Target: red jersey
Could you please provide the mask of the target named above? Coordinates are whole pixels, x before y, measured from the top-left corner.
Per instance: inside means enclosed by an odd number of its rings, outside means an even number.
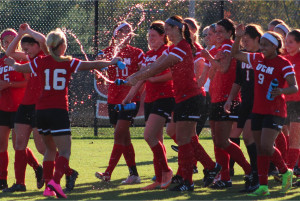
[[[118,53],[116,56],[121,57],[125,63],[126,65],[125,69],[122,70],[117,67],[119,66],[113,65],[114,66],[109,66],[107,72],[110,80],[123,79],[125,80],[127,77],[136,72],[140,70],[139,69],[138,63],[142,62],[143,56],[143,52],[141,49],[133,47],[129,45],[126,45],[126,47],[122,48]],[[120,104],[127,95],[131,87],[129,86],[121,85],[119,86],[114,83],[110,83],[108,90],[108,98],[107,103],[110,104]],[[111,60],[113,56],[114,52],[114,51],[113,47],[109,47],[103,50],[106,59]],[[138,92],[135,97],[131,100],[134,102],[140,100],[140,95]]]
[[[42,90],[41,81],[38,79],[41,79],[33,74],[35,73],[31,73],[27,85],[24,97],[21,103],[21,104],[26,105],[31,105],[36,104],[41,94]],[[43,52],[44,51],[40,51],[37,56],[45,56]],[[37,57],[31,58],[27,57],[28,61],[31,62]]]
[[[162,82],[157,82],[153,83],[148,81],[146,81],[146,96],[144,102],[152,102],[159,99],[164,98],[174,97],[173,84],[173,80],[168,80],[170,81]],[[163,45],[157,50],[151,50],[147,52],[144,56],[143,61],[143,65],[148,65],[152,63],[157,60],[168,47],[167,45]],[[167,69],[162,72],[154,76],[160,76],[170,72],[170,69]]]
[[[299,52],[293,56],[287,55],[283,56],[290,61],[293,66],[295,73],[296,79],[299,86],[300,84],[300,52]],[[284,95],[286,96],[286,101],[300,101],[300,89],[297,93],[288,95]]]
[[[174,44],[164,51],[165,56],[170,54],[175,56],[180,59],[180,62],[170,67],[171,69],[173,80],[174,85],[175,101],[177,103],[181,102],[197,95],[200,95],[201,93],[205,95],[205,94],[204,90],[199,88],[195,77],[194,68],[194,60],[191,48],[189,43],[185,40],[181,40],[176,46]]]
[[[16,112],[19,106],[19,105],[23,98],[25,90],[25,88],[19,88],[9,87],[5,89],[0,91],[0,109],[1,111],[12,112]],[[6,55],[0,59],[0,80],[6,81],[9,82],[14,82],[23,81],[25,80],[24,75],[23,73],[16,72],[13,67],[5,65],[4,63],[4,59],[8,57]]]
[[[221,72],[217,70],[214,77],[211,81],[209,90],[211,97],[211,101],[212,103],[225,102],[228,98],[233,84],[235,80],[236,64],[236,60],[232,58],[228,71],[225,73],[221,73]],[[224,40],[223,44],[218,48],[215,55],[220,51],[225,53],[226,52],[231,52],[233,41],[229,40]],[[242,101],[240,99],[240,95],[239,95],[233,100],[240,101]]]
[[[48,56],[40,57],[35,58],[32,62],[29,63],[32,73],[39,77],[41,82],[42,90],[41,95],[36,105],[36,110],[56,108],[57,109],[63,109],[68,110],[68,86],[70,79],[72,73],[77,71],[77,70],[80,65],[81,61],[75,58],[70,61],[58,62],[52,58],[49,54]]]
[[[270,84],[273,79],[277,79],[279,83],[278,87],[283,88],[286,82],[285,78],[287,75],[294,74],[294,70],[290,62],[282,56],[278,56],[272,59],[265,59],[262,53],[248,53],[248,63],[251,64],[254,70],[254,79],[255,83],[254,88],[254,103],[252,111],[254,113],[266,115],[273,115],[283,117],[287,116],[285,97],[283,94],[280,96],[276,96],[273,101],[268,100],[266,97]]]

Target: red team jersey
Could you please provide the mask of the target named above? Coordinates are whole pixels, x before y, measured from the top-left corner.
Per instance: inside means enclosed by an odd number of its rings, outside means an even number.
[[[195,77],[194,68],[194,59],[190,45],[186,40],[182,40],[175,46],[174,44],[164,51],[165,56],[170,54],[175,56],[180,59],[180,62],[179,62],[171,67],[170,67],[172,74],[174,86],[175,100],[176,103],[178,103],[200,94],[205,94],[204,90],[199,88]]]
[[[21,104],[26,105],[31,105],[36,104],[41,94],[42,88],[40,78],[34,75],[34,73],[32,73],[30,74],[30,78],[28,81],[24,97],[21,103]],[[44,55],[43,51],[40,51],[37,56],[44,56]],[[29,57],[27,58],[29,62],[31,62],[37,57],[33,58],[29,58]]]
[[[236,60],[232,58],[228,71],[225,73],[221,73],[221,72],[217,70],[214,77],[211,81],[209,90],[211,97],[211,101],[212,103],[225,102],[228,98],[231,90],[232,84],[233,84],[235,80],[236,64]],[[215,55],[220,51],[225,53],[226,52],[231,52],[233,41],[229,40],[224,40],[221,46],[216,50],[214,50]],[[241,102],[240,96],[240,93],[234,100]]]
[[[0,109],[1,111],[12,112],[16,112],[23,98],[25,90],[25,88],[17,88],[9,87],[5,89],[0,91]],[[23,81],[25,80],[24,75],[23,73],[16,72],[13,67],[8,66],[4,64],[4,59],[8,57],[6,55],[0,59],[0,80],[6,81],[9,82],[16,82]]]
[[[121,70],[116,66],[109,66],[107,72],[108,72],[108,76],[110,80],[123,79],[124,81],[127,77],[136,72],[140,70],[138,64],[142,61],[143,57],[143,52],[141,49],[133,47],[129,45],[126,45],[126,47],[122,48],[118,53],[116,56],[121,57],[125,63],[126,65],[125,69]],[[110,83],[108,90],[108,98],[107,103],[110,104],[120,104],[127,95],[131,87],[129,86],[121,85],[119,86],[114,83]],[[114,52],[113,51],[113,47],[109,47],[103,50],[106,59],[111,60],[113,56]],[[135,97],[131,100],[134,102],[140,100],[140,95],[138,92]]]
[[[68,110],[68,86],[70,79],[72,73],[77,71],[77,70],[80,65],[81,61],[75,58],[70,61],[58,62],[49,55],[49,56],[35,58],[33,61],[29,63],[32,73],[36,74],[40,78],[42,89],[41,95],[36,105],[36,110],[47,109],[63,109]]]
[[[146,81],[146,96],[144,102],[152,102],[159,99],[163,98],[167,98],[174,97],[173,84],[173,80],[168,80],[170,81],[151,83],[153,82]],[[152,63],[157,60],[168,47],[167,45],[164,45],[157,50],[151,50],[147,52],[144,56],[143,61],[143,65],[148,65]],[[162,72],[156,75],[156,76],[160,76],[170,72],[170,69],[167,69]]]
[[[293,56],[287,55],[283,56],[287,59],[292,63],[295,73],[296,79],[299,86],[300,84],[300,52],[299,52]],[[298,101],[296,102],[300,101],[300,89],[298,92],[294,94],[286,95],[286,101]]]
[[[278,56],[272,59],[265,59],[262,53],[248,53],[248,63],[251,64],[254,70],[254,78],[255,82],[254,89],[254,103],[252,111],[254,113],[266,115],[272,115],[279,116],[285,118],[287,115],[285,99],[285,95],[278,96],[272,101],[268,100],[266,97],[270,84],[273,79],[277,79],[279,83],[278,87],[283,88],[286,82],[285,77],[291,74],[294,74],[294,70],[290,62],[282,56]]]

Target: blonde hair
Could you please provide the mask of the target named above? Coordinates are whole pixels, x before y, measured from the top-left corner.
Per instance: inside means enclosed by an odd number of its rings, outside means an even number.
[[[56,30],[49,32],[46,38],[46,42],[48,49],[48,50],[50,54],[56,61],[61,62],[66,61],[70,61],[72,58],[72,56],[66,55],[68,56],[58,55],[56,52],[60,45],[64,43],[67,43],[66,35],[64,33],[61,29],[57,28]]]

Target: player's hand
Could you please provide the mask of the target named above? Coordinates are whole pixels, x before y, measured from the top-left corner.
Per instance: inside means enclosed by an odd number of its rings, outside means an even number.
[[[216,54],[215,58],[216,60],[220,60],[224,59],[226,55],[225,54],[224,52],[220,51]]]
[[[204,50],[201,50],[201,56],[208,60],[209,56],[210,58],[210,54],[206,49],[202,49]]]
[[[111,64],[109,65],[116,65],[118,61],[122,61],[122,58],[118,57],[116,57],[111,60]]]
[[[236,29],[235,33],[236,31],[236,36],[239,37],[241,37],[245,35],[245,26],[243,24],[239,24],[236,28]]]
[[[29,26],[27,23],[24,23],[20,25],[18,33],[19,34],[23,35],[24,34],[28,31],[30,27]]]
[[[124,105],[131,103],[131,100],[126,97],[125,98],[122,102],[121,104]]]
[[[9,66],[13,66],[15,64],[15,60],[10,57],[9,58],[5,58],[4,60],[4,64]]]
[[[231,101],[226,101],[226,102],[223,107],[225,112],[229,114],[230,112],[231,114],[230,110],[231,106]]]
[[[283,94],[283,89],[281,88],[274,88],[271,92],[272,97],[275,97],[280,95]]]

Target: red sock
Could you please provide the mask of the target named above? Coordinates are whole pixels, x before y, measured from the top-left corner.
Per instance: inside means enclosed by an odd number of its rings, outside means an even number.
[[[259,177],[259,181],[260,185],[267,185],[268,183],[268,172],[270,164],[270,157],[268,156],[262,156],[258,155],[257,158],[258,173]]]
[[[161,142],[164,152],[165,156],[166,154],[166,149],[163,143]]]
[[[288,153],[288,152],[290,148],[289,145],[290,147],[289,139],[290,141],[289,136],[288,134],[286,137],[285,135],[287,146],[287,150],[284,160],[287,161]]]
[[[170,136],[174,141],[177,145],[176,135],[175,133],[173,136]]]
[[[159,166],[163,172],[168,172],[170,170],[168,166],[167,159],[163,149],[163,147],[161,143],[162,142],[158,142],[158,144],[151,148],[152,151],[155,159],[156,159],[159,165]]]
[[[285,135],[282,133],[284,132],[280,132],[275,141],[275,144],[278,149],[279,151],[280,149],[281,154],[284,159],[286,158],[287,150],[287,143]]]
[[[232,142],[230,144],[225,150],[226,151],[230,154],[230,158],[231,158],[238,164],[242,167],[246,175],[250,175],[251,171],[251,165],[247,162],[246,158],[245,158],[243,153],[238,145]]]
[[[66,158],[62,156],[59,156],[59,157],[55,165],[55,170],[54,174],[53,179],[56,184],[60,184],[60,181],[62,177],[65,173],[68,166],[69,160]]]
[[[57,152],[56,153],[55,160],[56,162],[59,156],[59,153]]]
[[[3,180],[7,180],[8,170],[8,165],[9,161],[8,152],[6,151],[4,152],[0,152],[0,179]]]
[[[279,150],[275,147],[274,148],[275,150],[273,154],[270,159],[278,169],[280,173],[285,173],[287,171],[287,167],[286,163],[285,163],[283,158]]]
[[[299,155],[299,151],[300,151],[299,149],[291,148],[288,150],[287,159],[286,161],[289,169],[293,169],[298,159]]]
[[[299,153],[298,164],[298,168],[300,168],[300,155]]]
[[[114,169],[119,161],[121,156],[122,156],[124,146],[119,144],[114,144],[112,152],[110,157],[109,164],[105,172],[109,173],[111,175]]]
[[[178,165],[178,167],[176,175],[183,177],[182,176],[182,171],[180,165]]]
[[[55,163],[54,161],[44,161],[43,164],[43,176],[45,184],[46,187],[48,183],[53,177],[53,174]]]
[[[210,170],[214,168],[216,164],[212,160],[208,154],[206,152],[199,142],[198,137],[197,135],[192,137],[191,142],[194,150],[195,158],[202,164],[204,168]]]
[[[27,155],[26,150],[16,150],[15,153],[15,159],[14,166],[15,172],[16,184],[20,184],[25,185],[25,177],[27,162]]]
[[[32,151],[30,148],[26,148],[27,158],[28,165],[32,166],[35,171],[39,166],[38,160],[37,160]]]
[[[179,146],[178,157],[178,163],[181,168],[182,176],[184,180],[188,180],[190,183],[191,184],[193,183],[192,179],[193,169],[193,164],[190,162],[193,160],[194,156],[194,150],[191,142],[187,144]]]
[[[135,159],[135,154],[134,149],[132,144],[128,145],[130,146],[124,146],[123,154],[127,165],[129,167],[136,166]]]
[[[229,162],[230,158],[228,153],[222,149],[215,146],[215,155],[217,163],[221,165],[222,167],[222,169],[220,173],[221,175],[221,180],[224,181],[230,181],[229,164]]]
[[[160,168],[158,160],[155,158],[153,160],[155,174],[156,176],[156,181],[160,183],[161,183],[162,179],[162,169]]]

